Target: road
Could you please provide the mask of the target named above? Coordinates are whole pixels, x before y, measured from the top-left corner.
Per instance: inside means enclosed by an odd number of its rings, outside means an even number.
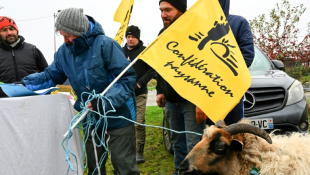
[[[157,106],[156,99],[156,90],[150,90],[152,91],[148,91],[147,107],[148,106]]]
[[[310,99],[310,92],[305,92],[305,95],[306,99]]]

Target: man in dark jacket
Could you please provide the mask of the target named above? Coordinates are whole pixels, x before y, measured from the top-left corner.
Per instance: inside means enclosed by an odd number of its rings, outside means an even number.
[[[162,78],[158,73],[157,75],[157,87],[156,85],[157,93],[156,101],[159,107],[165,107],[165,114],[168,119],[170,128],[177,131],[190,131],[198,133],[202,133],[205,126],[205,121],[197,123],[196,118],[196,106],[182,97],[171,87],[169,83]],[[201,140],[201,136],[194,134],[179,134],[171,131],[171,141],[174,154],[175,171],[174,174],[177,175],[179,166],[186,156],[191,149]],[[161,33],[166,29],[184,13],[185,13],[187,6],[187,0],[160,0],[159,5],[160,5],[161,15],[163,21],[164,27],[160,32]]]
[[[166,108],[166,114],[171,129],[179,131],[191,131],[199,133],[202,133],[207,117],[200,109],[190,102],[183,98],[159,75],[157,75],[157,94],[156,101],[159,106]],[[219,0],[235,37],[248,67],[251,65],[254,57],[254,47],[252,34],[249,25],[245,19],[239,16],[230,15],[228,14],[229,6],[229,0]],[[200,141],[201,137],[193,134],[177,134],[171,131],[171,139],[174,155],[175,166],[176,170],[174,174],[177,174],[179,165],[186,156],[196,144]],[[161,16],[165,27],[159,32],[161,33],[166,29],[186,11],[187,4],[187,0],[160,0],[159,5],[160,3]],[[239,121],[243,116],[243,100],[241,99],[239,103],[227,116],[224,121],[228,124],[231,124]],[[212,120],[208,121],[208,123]]]
[[[14,20],[8,17],[4,16],[0,16],[0,64],[0,82],[7,83],[19,82],[24,77],[30,74],[37,72],[42,72],[48,65],[43,55],[40,50],[33,45],[25,42],[25,40],[22,36],[18,35],[19,30]],[[0,97],[6,97],[6,95],[0,89]]]
[[[77,111],[81,111],[81,101],[87,102],[88,94],[81,95],[84,91],[90,93],[94,90],[96,94],[102,93],[110,84],[129,64],[124,55],[122,49],[118,43],[111,38],[106,36],[100,24],[91,17],[83,14],[83,9],[77,8],[69,8],[61,11],[56,20],[55,27],[64,38],[64,42],[55,54],[53,63],[41,73],[36,73],[25,77],[22,81],[29,90],[37,90],[51,87],[57,84],[62,84],[68,79],[78,98],[74,106]],[[88,175],[99,174],[97,165],[102,164],[100,168],[100,174],[106,174],[105,165],[106,159],[102,159],[105,154],[105,148],[102,144],[106,141],[109,148],[112,164],[116,174],[140,175],[140,173],[135,161],[135,144],[134,127],[133,123],[119,116],[122,116],[131,120],[135,120],[136,112],[134,90],[136,74],[133,68],[129,68],[115,84],[103,95],[106,97],[99,100],[93,100],[86,106],[92,110],[99,111],[103,115],[105,110],[110,118],[101,120],[98,124],[97,134],[93,137],[89,135],[89,130],[85,129],[86,133],[86,144]],[[84,127],[91,125],[90,130],[94,129],[98,119],[98,115],[91,121],[83,121]],[[101,136],[108,136],[106,140]],[[105,105],[101,105],[103,101]],[[94,137],[95,143],[93,141]]]
[[[148,92],[147,87],[148,82],[154,77],[156,73],[154,69],[153,69],[147,64],[143,60],[138,60],[133,66],[136,72],[137,76],[135,87],[135,91],[137,108],[137,112],[136,122],[144,124],[145,122],[145,112]],[[140,39],[140,29],[136,26],[132,25],[127,28],[126,35],[127,42],[123,49],[125,56],[129,62],[133,61],[146,47],[145,47]],[[137,124],[135,124],[136,142],[136,159],[137,163],[141,163],[145,162],[143,155],[144,146],[145,142],[145,127]]]

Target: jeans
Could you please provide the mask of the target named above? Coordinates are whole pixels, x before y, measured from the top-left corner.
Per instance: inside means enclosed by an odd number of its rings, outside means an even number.
[[[166,100],[165,109],[166,115],[168,119],[170,128],[177,131],[190,131],[202,134],[205,126],[205,123],[198,124],[196,120],[196,109],[195,111],[196,106],[188,101],[180,103],[173,103]],[[175,173],[176,175],[180,164],[196,144],[201,140],[202,136],[197,135],[189,133],[184,134],[179,134],[174,132],[170,132],[171,134],[171,140],[174,153],[174,160],[176,171]]]

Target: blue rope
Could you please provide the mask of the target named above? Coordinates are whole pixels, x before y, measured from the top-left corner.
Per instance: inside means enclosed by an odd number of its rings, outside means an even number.
[[[251,175],[260,175],[259,170],[254,166],[252,170],[251,171]]]
[[[88,163],[86,149],[85,144],[90,134],[92,126],[94,126],[94,133],[92,138],[95,142],[93,143],[98,147],[103,146],[106,151],[100,159],[96,168],[100,169],[102,163],[104,159],[108,152],[108,148],[105,144],[105,135],[108,125],[107,118],[113,118],[124,119],[136,124],[143,126],[153,127],[156,128],[165,129],[179,134],[186,133],[196,134],[201,136],[202,134],[190,131],[177,131],[164,127],[151,125],[143,124],[137,122],[122,116],[107,116],[108,113],[112,112],[116,112],[116,111],[110,100],[106,97],[100,94],[96,94],[94,90],[92,93],[84,92],[81,95],[82,98],[83,94],[88,94],[88,97],[84,104],[83,97],[80,106],[82,110],[74,116],[70,123],[67,137],[63,140],[62,145],[65,151],[66,155],[66,160],[69,165],[67,173],[68,174],[70,169],[74,171],[73,165],[70,159],[71,154],[74,158],[77,166],[78,166],[78,162],[75,154],[71,151],[69,143],[69,139],[71,138],[73,133],[71,128],[76,122],[84,112],[89,111],[87,115],[85,116],[84,121],[79,123],[75,128],[79,129],[84,131],[83,142],[83,153],[80,161],[82,169],[86,169]],[[93,111],[86,107],[91,101],[96,98],[98,99],[97,104],[97,111]],[[103,99],[106,99],[112,108],[111,110],[105,111],[105,104]],[[102,129],[101,136],[98,135],[97,131],[101,123],[103,123],[103,127]],[[99,105],[101,105],[103,110],[103,115],[99,111]],[[85,166],[83,162],[85,156],[86,161]],[[99,139],[99,143],[96,143],[96,137],[98,141]],[[99,116],[99,119],[96,119],[96,117]],[[77,169],[77,175],[78,173],[78,168]]]

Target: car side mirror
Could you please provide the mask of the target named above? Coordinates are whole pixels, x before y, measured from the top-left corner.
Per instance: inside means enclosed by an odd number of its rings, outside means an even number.
[[[273,64],[277,69],[282,70],[284,69],[284,65],[282,61],[276,60],[271,60]]]

